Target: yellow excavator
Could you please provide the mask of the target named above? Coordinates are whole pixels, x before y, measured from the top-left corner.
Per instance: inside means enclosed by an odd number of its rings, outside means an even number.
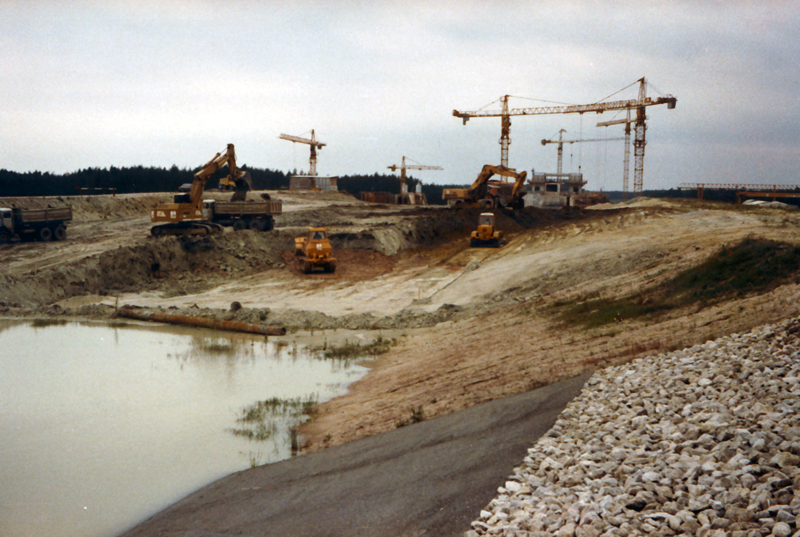
[[[481,173],[469,188],[451,189],[444,189],[442,198],[446,200],[449,206],[459,208],[493,208],[502,207],[516,209],[522,208],[522,197],[524,193],[523,187],[527,174],[526,170],[521,172],[502,166],[488,165],[483,166]],[[513,178],[513,183],[491,179],[494,175],[498,175]]]
[[[164,235],[190,235],[194,234],[205,235],[221,231],[222,227],[218,224],[208,221],[203,217],[202,197],[206,182],[215,172],[225,165],[229,167],[229,175],[220,182],[234,186],[235,192],[231,201],[243,201],[251,187],[249,173],[238,169],[233,144],[228,144],[226,153],[218,153],[196,173],[188,193],[176,194],[173,199],[173,203],[160,203],[151,212],[151,221],[155,224],[151,229],[151,234],[156,237]]]

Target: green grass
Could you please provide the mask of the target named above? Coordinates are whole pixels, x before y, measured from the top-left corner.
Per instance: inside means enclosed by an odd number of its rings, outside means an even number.
[[[405,426],[424,421],[424,410],[422,405],[420,405],[416,408],[411,408],[409,417],[404,419],[398,419],[396,422],[396,428],[400,428]]]
[[[321,352],[326,359],[340,359],[338,360],[360,358],[370,356],[374,356],[386,353],[398,342],[394,339],[385,339],[379,336],[370,342],[363,345],[360,341],[353,343],[347,341],[339,346],[328,346],[318,347],[313,349],[314,351]]]
[[[279,432],[281,423],[287,424],[289,428],[300,423],[303,417],[311,415],[313,406],[317,403],[317,399],[310,396],[306,398],[280,399],[274,398],[258,402],[242,408],[236,421],[239,427],[228,429],[232,434],[255,441],[267,441]]]
[[[702,264],[680,273],[661,285],[618,299],[611,299],[595,296],[575,301],[555,303],[557,317],[563,322],[592,328],[627,319],[654,317],[669,310],[693,305],[702,308],[723,300],[745,296],[752,293],[763,293],[789,281],[797,281],[800,268],[800,247],[786,243],[760,239],[749,238],[734,246],[723,248]]]

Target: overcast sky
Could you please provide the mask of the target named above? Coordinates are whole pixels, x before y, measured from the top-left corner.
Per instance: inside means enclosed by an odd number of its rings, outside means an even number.
[[[638,78],[647,77],[649,96],[675,95],[677,108],[649,107],[643,188],[671,188],[682,182],[796,184],[800,141],[800,3],[773,1],[448,1],[372,1],[74,1],[0,0],[1,92],[0,168],[22,172],[36,170],[63,173],[90,167],[159,166],[198,167],[234,142],[239,164],[285,171],[308,169],[308,146],[278,139],[281,133],[307,137],[312,129],[326,146],[318,154],[319,175],[390,173],[386,168],[406,157],[417,163],[442,166],[445,170],[410,173],[428,183],[471,183],[485,164],[500,164],[500,118],[476,118],[463,125],[452,110],[499,109],[498,98],[511,94],[511,107],[545,106],[546,102],[590,104],[631,86],[611,99],[636,98]],[[512,117],[509,165],[518,169],[556,172],[556,146],[540,144],[565,129],[565,138],[622,137],[624,127],[597,128],[594,124],[623,116],[608,113]],[[583,170],[589,189],[619,190],[622,185],[623,141],[566,144],[563,171]]]

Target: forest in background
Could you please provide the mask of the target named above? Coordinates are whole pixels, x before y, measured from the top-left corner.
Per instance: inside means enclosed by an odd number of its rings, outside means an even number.
[[[88,168],[61,175],[36,171],[23,173],[0,169],[0,197],[33,196],[61,196],[117,193],[118,194],[164,192],[175,192],[183,184],[192,182],[194,173],[199,170],[180,169],[176,166],[165,168],[135,166],[128,168]],[[358,196],[363,192],[388,192],[397,194],[401,191],[399,175],[376,174],[370,175],[347,175],[338,177],[339,190]],[[297,175],[299,171],[286,172],[242,166],[242,170],[250,172],[253,190],[275,190],[288,189],[291,175]],[[422,190],[430,204],[443,204],[441,195],[444,188],[457,187],[465,185],[439,185],[422,183]],[[217,188],[220,179],[228,175],[227,167],[217,171],[206,183],[207,190]],[[412,177],[407,177],[408,190],[412,192],[421,181]]]
[[[89,168],[61,175],[38,171],[21,173],[0,169],[0,197],[33,196],[59,196],[119,193],[175,192],[182,184],[191,183],[195,172],[199,170],[180,169],[176,166],[165,168],[135,166],[130,168]],[[345,175],[338,178],[338,189],[358,197],[361,192],[387,192],[396,194],[400,192],[400,176],[375,173],[371,175]],[[253,190],[275,190],[288,189],[291,176],[301,173],[296,170],[288,172],[242,166],[242,170],[250,172]],[[413,177],[407,177],[408,191],[414,191],[418,183],[430,204],[443,204],[442,190],[446,188],[464,188],[465,184],[441,185],[424,183]],[[697,198],[696,190],[669,189],[665,190],[645,190],[643,196],[659,198]],[[704,200],[736,203],[736,192],[732,190],[719,190],[705,189]],[[209,179],[206,185],[207,190],[217,188],[219,180],[228,174],[226,166]],[[613,204],[623,200],[622,191],[605,191]],[[800,206],[800,198],[778,198],[785,203]],[[796,190],[788,186],[786,190]]]

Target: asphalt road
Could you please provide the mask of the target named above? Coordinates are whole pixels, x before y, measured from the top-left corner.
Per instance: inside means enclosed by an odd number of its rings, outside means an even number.
[[[146,536],[215,537],[231,535],[247,536],[320,537],[357,536],[361,537],[462,536],[524,457],[527,451],[552,425],[567,403],[579,393],[589,375],[585,375],[539,389],[310,454],[232,474],[192,494],[126,533],[123,537]]]

